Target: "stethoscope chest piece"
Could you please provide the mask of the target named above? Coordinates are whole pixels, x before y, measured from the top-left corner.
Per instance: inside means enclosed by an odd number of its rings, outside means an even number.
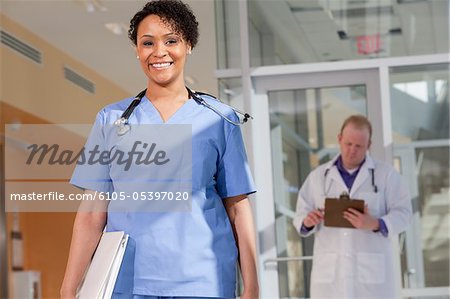
[[[114,124],[117,128],[117,134],[120,136],[125,135],[131,128],[129,124],[128,126],[128,120],[123,117],[122,117],[118,119],[114,122]]]

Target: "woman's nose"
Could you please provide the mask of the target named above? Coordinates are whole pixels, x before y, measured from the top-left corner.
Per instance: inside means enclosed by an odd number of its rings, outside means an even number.
[[[167,53],[166,49],[164,44],[160,43],[156,43],[154,47],[154,50],[153,55],[156,57],[162,57],[166,55]]]

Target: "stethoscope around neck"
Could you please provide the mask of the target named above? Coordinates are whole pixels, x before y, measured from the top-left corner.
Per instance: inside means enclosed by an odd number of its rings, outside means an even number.
[[[210,109],[216,113],[229,123],[238,126],[246,123],[250,119],[254,118],[247,113],[241,111],[225,103],[221,102],[229,107],[236,113],[242,116],[242,119],[239,119],[239,121],[235,121],[231,119],[225,115],[216,108],[208,103],[203,99],[199,95],[199,94],[186,87],[190,98],[194,99],[197,103],[202,105]],[[135,96],[134,99],[124,112],[122,113],[121,117],[114,122],[114,124],[117,128],[117,135],[121,136],[127,133],[131,128],[128,122],[129,119],[135,109],[140,103],[143,97],[145,96],[147,89],[145,89]]]
[[[375,169],[373,168],[369,168],[369,170],[371,173],[371,182],[373,190],[376,193],[378,193],[378,188],[375,182],[375,175],[374,173]],[[323,190],[325,195],[328,193],[327,190],[326,183],[326,179],[328,174],[330,170],[330,168],[325,169],[324,178]]]

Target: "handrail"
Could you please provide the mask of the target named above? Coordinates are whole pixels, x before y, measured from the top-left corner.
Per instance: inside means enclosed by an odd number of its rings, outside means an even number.
[[[314,258],[311,256],[299,256],[295,257],[287,257],[271,258],[267,259],[263,262],[263,266],[265,267],[268,265],[266,264],[282,262],[303,261],[306,260],[311,260]]]

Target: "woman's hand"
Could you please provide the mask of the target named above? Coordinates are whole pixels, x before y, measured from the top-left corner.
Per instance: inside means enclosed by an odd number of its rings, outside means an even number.
[[[84,201],[80,204],[79,209],[75,218],[68,260],[64,277],[60,291],[61,298],[68,299],[74,299],[76,296],[76,291],[91,260],[92,256],[99,241],[106,223],[107,215],[106,210],[108,205],[107,201],[94,200],[92,201]],[[91,190],[86,190],[85,193],[95,196],[96,192]]]
[[[242,295],[241,294],[240,299],[258,299],[259,297],[259,289],[257,285],[256,288],[246,289],[244,289],[244,291]]]
[[[60,298],[63,299],[75,299],[76,297],[76,292],[74,291],[67,290],[64,285],[63,285],[60,291]]]
[[[244,290],[241,298],[250,299],[257,299],[259,296],[259,291],[256,267],[256,248],[255,233],[250,202],[245,194],[239,196],[226,198],[224,202],[229,219],[232,226],[239,254],[239,264],[243,281],[243,288]]]

